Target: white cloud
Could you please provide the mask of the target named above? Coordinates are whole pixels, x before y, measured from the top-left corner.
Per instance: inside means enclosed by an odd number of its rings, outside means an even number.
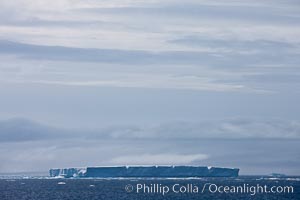
[[[50,85],[73,86],[98,87],[116,87],[131,88],[168,89],[194,90],[203,91],[232,91],[253,92],[264,93],[268,91],[250,89],[252,88],[246,88],[242,85],[226,84],[209,82],[209,80],[202,80],[198,78],[192,77],[179,77],[152,75],[152,76],[141,74],[136,76],[130,75],[132,76],[123,77],[115,80],[111,80],[81,81],[24,81],[28,83],[45,84]],[[18,82],[22,84],[22,81]]]
[[[169,154],[141,154],[139,155],[126,155],[118,157],[112,159],[112,160],[108,162],[115,165],[187,165],[191,164],[196,161],[201,161],[207,159],[209,156],[205,154],[189,154],[185,155]]]

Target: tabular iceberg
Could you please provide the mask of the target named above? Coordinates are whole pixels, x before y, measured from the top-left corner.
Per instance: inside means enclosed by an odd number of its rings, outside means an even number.
[[[237,177],[239,172],[239,168],[224,168],[218,167],[196,166],[113,166],[111,167],[103,166],[101,167],[96,167],[76,168],[54,169],[50,169],[49,172],[51,177],[62,177],[66,178],[77,177],[87,178],[91,177],[98,178],[103,178],[132,177]]]

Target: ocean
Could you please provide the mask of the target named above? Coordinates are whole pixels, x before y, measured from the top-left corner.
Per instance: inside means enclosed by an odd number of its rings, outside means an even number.
[[[198,178],[178,179],[154,178],[104,179],[52,179],[48,177],[2,177],[0,180],[0,200],[93,200],[113,200],[124,199],[133,200],[168,199],[177,200],[204,199],[211,200],[218,199],[238,200],[236,199],[273,200],[300,200],[300,177],[286,177],[278,178],[254,176],[241,176],[236,178]]]

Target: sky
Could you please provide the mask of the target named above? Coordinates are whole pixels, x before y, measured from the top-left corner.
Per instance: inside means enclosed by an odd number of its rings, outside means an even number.
[[[0,173],[31,172],[46,172],[49,168],[114,165],[203,165],[241,168],[241,174],[260,174],[281,173],[300,176],[300,69],[300,3],[296,0],[256,0],[252,1],[232,0],[187,0],[183,2],[175,0],[11,0],[0,0]]]

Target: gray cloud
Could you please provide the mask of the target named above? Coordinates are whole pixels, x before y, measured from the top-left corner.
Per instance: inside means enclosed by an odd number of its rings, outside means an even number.
[[[0,122],[0,141],[3,142],[24,141],[46,140],[51,139],[64,138],[64,137],[69,134],[64,130],[41,124],[30,120],[19,118],[20,119],[14,118],[16,119],[2,120]]]
[[[228,119],[226,120],[200,121],[201,122],[184,122],[182,121],[163,124],[157,126],[145,128],[131,127],[105,129],[104,132],[115,138],[148,138],[171,139],[183,139],[220,138],[224,139],[245,138],[300,138],[300,125],[299,121],[293,121],[274,119],[265,120],[245,119]]]
[[[300,44],[294,43],[289,43],[284,41],[262,40],[243,40],[235,39],[237,40],[229,39],[216,39],[208,37],[200,37],[196,35],[190,35],[192,36],[188,36],[168,41],[172,43],[177,43],[196,47],[198,46],[224,49],[225,50],[230,51],[230,50],[239,52],[242,51],[250,51],[248,52],[255,51],[269,53],[270,55],[270,53],[274,54],[275,53],[279,54],[286,53],[291,53],[295,51],[299,53],[299,50]]]
[[[149,65],[153,64],[168,65],[196,64],[207,65],[217,67],[230,67],[237,66],[241,67],[244,65],[246,66],[264,64],[279,64],[294,65],[300,62],[298,53],[280,53],[281,57],[279,58],[277,54],[267,52],[261,53],[256,53],[247,55],[238,53],[222,53],[218,54],[214,53],[206,53],[190,51],[169,51],[157,52],[134,50],[102,49],[77,48],[58,46],[49,46],[26,44],[7,41],[0,41],[0,53],[4,54],[10,54],[20,56],[21,58],[37,60],[51,60],[79,62],[98,62],[109,63]],[[260,49],[261,44],[265,48],[275,48],[279,43],[273,42],[265,42],[264,43],[257,41],[257,49]],[[243,46],[240,43],[239,46]]]
[[[177,0],[164,2],[154,1],[149,2],[143,1],[136,2],[130,1],[114,3],[100,3],[96,1],[83,2],[77,1],[73,4],[67,0],[60,2],[56,1],[48,7],[45,2],[36,3],[28,0],[22,2],[24,9],[18,14],[21,9],[17,2],[3,3],[1,9],[18,16],[2,20],[3,25],[0,46],[0,53],[2,57],[14,56],[10,61],[3,59],[3,65],[0,70],[5,72],[1,80],[22,83],[30,83],[69,86],[101,86],[134,88],[154,88],[217,91],[276,92],[295,87],[297,81],[296,72],[300,61],[298,36],[299,30],[296,26],[299,20],[298,9],[295,1],[276,1],[271,5],[266,1],[260,1],[248,3],[237,1],[221,1],[217,2],[205,1],[188,1],[183,5]],[[285,76],[278,75],[272,79],[273,74],[281,74]],[[271,83],[264,80],[275,80]],[[57,63],[50,65],[52,61]],[[149,23],[153,25],[144,26]],[[17,69],[14,74],[13,69]],[[83,65],[78,67],[79,63]]]
[[[300,139],[300,122],[298,121],[278,120],[280,119],[268,120],[240,119],[233,119],[195,122],[185,122],[181,121],[162,124],[154,126],[141,127],[137,126],[116,125],[112,126],[95,129],[79,129],[73,130],[54,128],[24,119],[11,119],[0,122],[0,141],[5,142],[24,141],[47,140],[60,140],[62,139],[71,141],[75,139],[93,140],[112,139],[158,139],[162,140],[199,139],[210,139],[214,138],[219,139],[268,138],[291,138]]]
[[[197,53],[193,52],[176,51],[164,52],[159,53],[146,51],[132,50],[104,49],[93,49],[75,48],[59,46],[48,46],[38,45],[24,44],[15,42],[5,41],[0,41],[0,52],[3,54],[11,54],[20,56],[23,58],[31,59],[48,60],[61,60],[85,62],[101,62],[112,63],[135,64],[184,64],[204,62],[203,58],[207,60],[218,57],[213,55]]]
[[[89,21],[75,20],[50,20],[35,18],[31,18],[29,19],[13,19],[15,20],[10,19],[3,21],[0,22],[0,25],[10,26],[21,27],[54,27],[75,28],[88,28],[90,29],[98,27],[105,27],[109,26],[110,28],[113,23],[111,22],[106,22],[98,20]]]
[[[224,20],[245,21],[243,22],[252,21],[258,23],[266,23],[271,21],[275,23],[299,24],[299,16],[295,10],[293,16],[290,11],[285,11],[279,7],[277,7],[266,5],[254,6],[247,4],[243,5],[217,4],[205,4],[193,1],[189,1],[184,4],[173,1],[173,3],[165,4],[163,3],[159,4],[151,4],[146,7],[133,6],[106,8],[83,8],[78,11],[91,13],[91,12],[104,14],[125,15],[126,17],[131,16],[131,17],[136,16],[144,17],[148,16],[171,17],[169,18],[189,17],[194,18],[209,19],[213,21],[218,20]]]
[[[149,158],[153,159],[152,163],[159,164],[167,163],[178,164],[187,164],[229,167],[237,167],[241,168],[241,174],[269,174],[273,172],[295,175],[299,174],[299,140],[269,139],[251,139],[245,140],[235,139],[219,140],[215,139],[211,140],[205,139],[181,140],[161,140],[157,139],[151,140],[111,140],[105,139],[93,141],[89,140],[75,139],[71,141],[62,139],[54,141],[53,140],[45,141],[21,142],[0,143],[0,172],[7,172],[42,171],[46,174],[49,168],[66,167],[77,167],[107,165],[124,164],[150,164],[149,160],[144,159]],[[185,157],[184,162],[179,159]]]

